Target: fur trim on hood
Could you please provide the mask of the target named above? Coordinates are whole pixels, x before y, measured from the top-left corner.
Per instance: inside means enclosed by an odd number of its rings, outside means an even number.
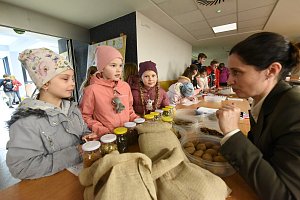
[[[22,118],[25,118],[29,116],[34,115],[40,118],[45,117],[47,117],[47,114],[45,110],[40,109],[24,108],[18,108],[13,114],[11,118],[7,123],[8,128],[15,122],[18,120]]]

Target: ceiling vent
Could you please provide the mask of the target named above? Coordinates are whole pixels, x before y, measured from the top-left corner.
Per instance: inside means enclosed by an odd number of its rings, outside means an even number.
[[[201,6],[205,5],[206,6],[211,6],[219,4],[222,2],[226,1],[224,0],[197,0],[197,3]]]

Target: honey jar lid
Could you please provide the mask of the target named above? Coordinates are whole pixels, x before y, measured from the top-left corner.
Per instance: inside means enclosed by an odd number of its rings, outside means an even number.
[[[145,120],[144,118],[136,118],[134,121],[135,123],[140,124],[146,121]]]
[[[162,119],[162,121],[167,122],[172,122],[173,120],[173,118],[168,116],[163,116]]]
[[[123,127],[119,127],[114,129],[114,133],[118,135],[127,133],[127,128]]]
[[[166,108],[173,109],[175,107],[171,105],[167,105],[169,106],[165,106]]]
[[[116,135],[114,134],[105,134],[107,135],[103,135],[100,139],[101,142],[106,143],[114,142],[116,139]]]
[[[124,127],[128,128],[132,128],[136,126],[136,123],[134,122],[125,122],[124,125]]]
[[[99,148],[100,148],[101,144],[99,141],[89,141],[85,143],[82,145],[82,150],[85,151],[93,151]]]
[[[144,114],[144,118],[148,120],[154,119],[154,115],[150,114],[146,114],[145,116]]]
[[[155,112],[154,112],[149,113],[155,116],[157,116],[161,113]]]

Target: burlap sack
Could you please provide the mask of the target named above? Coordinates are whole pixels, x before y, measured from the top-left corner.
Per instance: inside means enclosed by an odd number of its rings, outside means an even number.
[[[146,156],[140,153],[131,153],[119,154],[118,152],[114,152],[105,156],[96,162],[90,167],[82,170],[79,176],[80,183],[85,186],[84,197],[85,200],[121,200],[157,200],[155,188],[151,174],[151,160]]]
[[[171,130],[171,124],[167,123],[160,123],[159,122],[152,124],[148,123],[137,126],[137,128],[139,135],[139,144],[140,152],[144,153],[153,161],[157,160],[158,159],[163,155],[168,152],[172,150],[176,147],[180,149],[181,145],[179,141],[175,135]],[[182,155],[188,162],[188,158],[185,155],[183,151],[182,150]]]
[[[185,200],[185,199],[192,200],[216,200],[220,199],[224,200],[230,193],[231,191],[222,179],[208,171],[190,162],[186,157],[177,138],[169,128],[162,125],[157,124],[156,126],[150,126],[146,125],[138,129],[140,134],[139,139],[140,151],[151,158],[153,162],[152,171],[152,176],[156,183],[157,197],[160,200],[172,200],[176,199]]]

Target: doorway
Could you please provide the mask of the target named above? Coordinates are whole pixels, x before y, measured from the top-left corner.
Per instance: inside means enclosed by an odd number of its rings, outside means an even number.
[[[26,71],[22,68],[21,64],[18,59],[19,53],[26,49],[39,48],[44,47],[52,50],[57,53],[59,53],[59,42],[62,38],[39,34],[12,28],[0,26],[0,80],[4,74],[13,75],[22,85],[19,90],[22,99],[32,96],[31,95],[35,89],[35,85],[34,85]],[[0,120],[0,190],[8,187],[20,181],[12,177],[6,165],[6,144],[9,139],[9,132],[6,123],[10,118],[13,112],[18,105],[13,105],[14,108],[9,108],[6,104],[7,98],[3,90],[3,86],[0,89],[0,107],[1,111]]]

